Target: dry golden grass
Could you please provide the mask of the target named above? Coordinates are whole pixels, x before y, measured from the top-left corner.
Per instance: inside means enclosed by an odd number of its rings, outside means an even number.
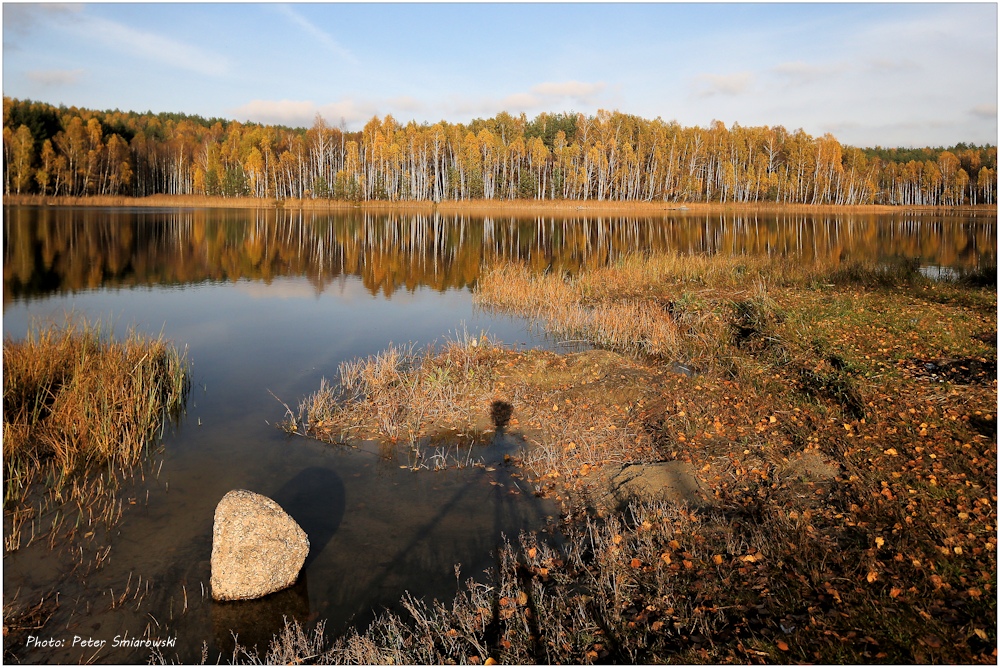
[[[493,366],[505,351],[485,335],[471,336],[465,334],[439,348],[419,355],[412,347],[391,346],[375,356],[343,362],[339,369],[339,382],[333,386],[324,379],[319,389],[301,401],[297,416],[290,411],[284,427],[287,431],[305,434],[322,440],[339,442],[352,438],[377,438],[396,442],[403,439],[413,447],[423,437],[453,428],[471,429],[477,421],[476,413],[490,405],[493,389]]]
[[[315,210],[341,210],[358,208],[381,211],[434,211],[485,215],[508,214],[598,214],[625,213],[659,215],[668,213],[672,216],[688,214],[697,215],[725,212],[737,213],[768,212],[791,213],[950,213],[980,211],[996,212],[996,205],[982,205],[954,207],[904,207],[884,205],[844,206],[775,203],[771,202],[744,203],[696,202],[561,200],[447,200],[437,203],[430,201],[366,201],[360,202],[326,199],[286,199],[246,197],[228,197],[201,195],[169,195],[162,194],[143,197],[106,196],[71,197],[67,196],[9,195],[4,197],[4,205],[147,207],[180,206],[210,208],[276,208]]]
[[[478,283],[475,301],[487,309],[529,317],[543,322],[549,331],[561,337],[582,338],[611,349],[633,355],[644,354],[668,360],[710,366],[721,359],[724,345],[731,336],[730,313],[736,304],[750,299],[766,310],[770,303],[767,296],[769,282],[782,283],[807,277],[791,263],[757,257],[725,258],[671,254],[654,256],[632,255],[613,265],[570,277],[549,274],[538,275],[519,263],[498,264],[484,272]]]
[[[33,538],[40,535],[36,520],[72,500],[82,516],[117,519],[112,489],[116,486],[116,474],[136,466],[159,436],[166,420],[182,408],[189,385],[186,359],[162,339],[148,340],[131,331],[124,341],[116,341],[97,323],[69,319],[63,324],[34,325],[24,340],[5,340],[3,346],[4,388],[3,443],[5,499],[5,549],[10,550],[20,547],[20,529],[31,520]]]

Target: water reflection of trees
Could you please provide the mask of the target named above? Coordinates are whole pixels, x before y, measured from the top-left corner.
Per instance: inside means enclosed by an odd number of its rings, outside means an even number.
[[[479,217],[456,215],[354,212],[333,214],[302,211],[199,209],[117,211],[93,209],[6,208],[4,219],[4,301],[56,292],[71,292],[105,286],[117,287],[186,284],[250,279],[268,282],[279,277],[306,276],[319,292],[339,276],[359,276],[372,295],[425,286],[440,290],[473,286],[483,263],[497,259],[517,259],[536,269],[570,273],[614,261],[628,252],[672,250],[685,253],[790,255],[806,263],[902,256],[923,258],[924,262],[961,269],[996,263],[996,218],[855,215],[757,214],[661,217]]]

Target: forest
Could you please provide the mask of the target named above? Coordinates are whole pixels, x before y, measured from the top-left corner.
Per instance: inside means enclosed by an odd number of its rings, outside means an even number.
[[[576,113],[541,113],[532,120],[502,112],[491,118],[462,123],[400,123],[391,116],[371,118],[359,133],[330,125],[318,114],[311,128],[291,128],[172,113],[97,111],[3,97],[4,193],[64,196],[145,196],[157,194],[363,201],[521,200],[638,201],[854,205],[951,206],[997,204],[997,147],[961,144],[948,148],[897,149],[850,147],[828,134],[818,137],[779,126],[748,127],[716,121],[706,128],[603,110],[592,116]]]

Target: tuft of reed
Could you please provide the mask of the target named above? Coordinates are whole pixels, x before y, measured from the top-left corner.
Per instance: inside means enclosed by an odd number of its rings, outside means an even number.
[[[64,323],[34,323],[23,340],[5,339],[3,346],[4,393],[3,438],[5,528],[5,551],[17,549],[30,528],[29,542],[48,533],[52,542],[61,529],[86,530],[96,521],[113,525],[121,515],[121,504],[114,496],[119,474],[136,466],[159,438],[167,420],[178,417],[186,399],[190,383],[186,357],[160,338],[148,339],[131,330],[123,340],[114,340],[102,323],[67,317]],[[73,527],[67,526],[71,516],[76,518]]]
[[[413,446],[435,426],[454,425],[469,427],[477,420],[472,411],[488,408],[492,399],[492,367],[504,352],[499,343],[485,334],[471,336],[466,332],[438,348],[433,347],[421,355],[412,345],[404,346],[393,345],[373,356],[342,362],[339,367],[339,380],[335,384],[323,379],[318,390],[300,401],[298,415],[291,415],[281,426],[290,433],[300,433],[326,441],[341,442],[353,437],[387,439],[395,443],[403,439]]]

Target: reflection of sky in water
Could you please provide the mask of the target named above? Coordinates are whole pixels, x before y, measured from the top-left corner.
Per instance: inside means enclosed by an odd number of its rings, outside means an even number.
[[[154,337],[161,333],[180,348],[187,346],[195,392],[188,407],[189,418],[206,424],[252,416],[255,422],[280,420],[285,410],[271,393],[293,408],[303,396],[317,388],[322,378],[335,379],[340,361],[375,354],[392,344],[414,344],[419,348],[483,330],[508,345],[544,346],[551,343],[531,333],[523,320],[488,314],[474,307],[468,290],[437,291],[427,288],[396,292],[390,299],[366,291],[359,278],[343,277],[334,288],[318,293],[306,279],[277,278],[269,284],[257,281],[195,285],[180,289],[141,288],[86,292],[7,305],[3,325],[5,336],[23,337],[31,318],[61,319],[68,311],[113,323],[119,337],[131,326]]]
[[[166,437],[161,478],[153,484],[149,505],[140,512],[127,512],[109,565],[81,591],[78,584],[62,585],[65,595],[93,596],[96,588],[121,588],[132,572],[156,583],[148,605],[155,616],[180,600],[182,586],[189,596],[208,580],[212,517],[218,500],[232,488],[247,488],[267,495],[284,496],[320,528],[326,512],[339,516],[334,530],[322,530],[307,566],[305,584],[287,597],[291,607],[330,620],[332,632],[352,620],[369,620],[371,609],[395,604],[404,591],[444,598],[454,593],[454,565],[462,562],[462,578],[482,576],[501,532],[514,538],[522,528],[539,527],[553,510],[528,493],[512,495],[513,486],[491,486],[489,475],[481,469],[415,473],[399,468],[407,460],[381,460],[376,449],[345,449],[285,435],[273,425],[284,417],[285,409],[275,396],[293,408],[325,378],[335,379],[340,361],[379,352],[391,343],[425,346],[460,334],[485,331],[511,345],[552,345],[531,335],[524,321],[490,316],[473,308],[470,291],[423,288],[373,296],[358,277],[345,277],[320,292],[304,278],[208,283],[177,287],[98,290],[8,304],[3,319],[4,336],[23,337],[31,318],[61,319],[66,312],[112,321],[119,336],[132,325],[145,334],[162,336],[187,349],[194,379],[185,417]],[[248,638],[272,633],[254,619],[280,619],[281,610],[244,612],[199,599],[172,626],[191,650],[180,658],[196,661],[202,639],[224,648],[227,636],[218,626],[237,625]],[[5,592],[24,584],[19,572],[35,567],[37,555],[24,550],[5,560]],[[140,633],[149,620],[141,616],[106,618],[90,615],[107,628]],[[79,657],[58,654],[36,657],[44,661],[76,661]],[[315,473],[305,498],[298,489],[307,471]],[[315,481],[336,480],[329,491]],[[489,457],[489,449],[480,449],[473,456]]]

